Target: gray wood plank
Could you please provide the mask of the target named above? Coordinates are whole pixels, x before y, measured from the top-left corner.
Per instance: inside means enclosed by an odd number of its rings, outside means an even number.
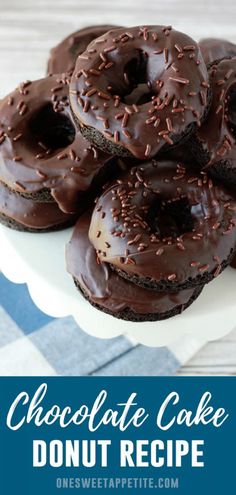
[[[178,374],[179,376],[190,375],[236,375],[236,328],[234,331],[224,338],[220,340],[208,343],[192,360],[179,370]]]

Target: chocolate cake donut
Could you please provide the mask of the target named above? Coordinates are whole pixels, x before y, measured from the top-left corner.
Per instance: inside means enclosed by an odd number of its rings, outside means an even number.
[[[77,31],[71,34],[59,43],[58,45],[51,49],[50,53],[50,57],[48,62],[47,73],[50,74],[58,74],[66,72],[69,72],[74,69],[75,64],[77,57],[85,51],[87,47],[93,39],[99,37],[116,26],[110,25],[99,25],[97,26],[90,26],[83,29]]]
[[[199,46],[206,64],[209,64],[215,61],[225,58],[230,58],[236,56],[236,45],[224,39],[206,38],[199,41]]]
[[[205,121],[202,125],[189,140],[189,149],[195,157],[202,168],[213,174],[231,186],[236,186],[236,57],[230,59],[226,59],[212,65],[209,70],[209,74],[213,96],[211,108]]]
[[[158,162],[153,160],[135,167],[125,176],[109,187],[98,200],[92,215],[89,236],[90,241],[96,250],[98,261],[106,263],[119,275],[145,288],[155,289],[159,291],[176,291],[205,284],[221,273],[230,262],[236,245],[236,200],[229,192],[219,185],[215,185],[205,173],[197,174],[183,165],[172,162]]]
[[[36,201],[33,199],[26,198],[17,192],[14,192],[5,185],[0,182],[0,223],[10,228],[21,231],[36,232],[46,232],[64,228],[73,224],[77,217],[74,215],[61,211],[56,202],[48,202]]]
[[[83,134],[100,148],[113,154],[124,156],[132,156],[144,160],[154,156],[161,150],[179,142],[185,136],[193,131],[196,125],[200,124],[208,108],[209,96],[208,72],[197,43],[188,36],[173,29],[169,26],[148,26],[144,27],[122,28],[111,31],[91,42],[86,51],[78,57],[70,86],[70,102],[75,121]]]
[[[67,77],[55,75],[36,81],[23,83],[12,93],[0,102],[0,181],[2,185],[0,192],[0,214],[3,222],[23,228],[40,230],[46,228],[61,227],[74,219],[74,214],[79,214],[85,209],[100,184],[105,182],[115,170],[116,165],[107,154],[98,150],[77,131],[72,120],[68,103],[69,81]]]
[[[66,249],[67,269],[74,279],[75,284],[84,296],[91,304],[104,312],[125,320],[136,321],[154,321],[169,318],[178,314],[185,310],[198,296],[202,290],[201,286],[195,288],[191,288],[175,293],[159,293],[155,291],[143,288],[121,277],[110,268],[108,264],[104,263],[97,263],[97,259],[96,252],[88,237],[88,233],[91,216],[91,212],[87,212],[80,217],[75,227],[72,238]]]

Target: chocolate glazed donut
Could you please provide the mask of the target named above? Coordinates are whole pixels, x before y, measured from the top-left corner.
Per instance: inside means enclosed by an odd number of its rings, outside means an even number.
[[[65,213],[60,210],[56,202],[48,202],[36,201],[32,199],[26,198],[20,194],[11,190],[0,181],[0,223],[10,228],[21,231],[34,232],[43,232],[52,231],[68,227],[74,223],[76,219],[75,215]]]
[[[222,39],[206,38],[199,41],[199,46],[201,50],[202,54],[204,60],[207,65],[218,60],[225,58],[230,58],[236,56],[236,45],[226,40]]]
[[[211,108],[204,123],[190,139],[188,144],[190,149],[202,168],[219,178],[231,186],[236,186],[236,56],[235,58],[222,60],[210,67],[209,73],[213,96]]]
[[[69,81],[67,77],[55,75],[41,80],[21,84],[18,89],[2,100],[0,104],[0,181],[13,192],[18,193],[13,206],[12,198],[5,189],[3,197],[9,196],[9,208],[0,207],[0,213],[11,218],[11,211],[16,211],[16,202],[21,200],[19,194],[26,199],[37,202],[46,203],[56,202],[59,217],[60,210],[68,216],[60,214],[63,221],[72,214],[77,214],[85,209],[87,201],[100,182],[104,183],[115,168],[110,156],[98,150],[92,145],[76,130],[72,120],[68,101]],[[21,208],[26,207],[27,203],[21,201]],[[34,214],[35,228],[38,228],[36,218]],[[28,212],[24,219],[29,218]],[[29,228],[34,225],[27,223]],[[40,219],[40,228],[43,226]]]
[[[149,26],[113,30],[93,41],[84,53],[78,57],[70,86],[70,103],[75,119],[82,132],[100,148],[118,155],[127,156],[133,155],[140,159],[147,159],[154,156],[162,149],[178,142],[200,124],[208,108],[209,94],[208,73],[197,43],[188,36],[174,30],[169,26]]]
[[[99,37],[116,26],[110,25],[99,25],[97,26],[90,26],[72,33],[50,51],[50,57],[48,62],[47,73],[50,74],[58,74],[73,71],[78,55],[84,52],[91,41],[96,38]]]
[[[202,290],[201,286],[174,293],[160,293],[149,289],[145,289],[128,281],[121,277],[112,270],[107,263],[97,263],[96,251],[89,240],[88,233],[91,217],[91,212],[85,212],[78,221],[74,229],[72,238],[67,247],[66,253],[67,267],[68,272],[73,276],[76,287],[81,291],[83,295],[92,305],[101,310],[118,318],[133,321],[155,321],[169,318],[184,311],[198,296]]]
[[[97,252],[98,261],[105,262],[120,275],[143,287],[167,291],[174,291],[197,286],[208,282],[218,275],[230,262],[236,245],[236,202],[229,193],[221,187],[213,184],[206,174],[196,174],[182,165],[171,162],[160,162],[152,161],[133,168],[130,174],[111,186],[99,199],[93,213],[89,233],[90,240]]]

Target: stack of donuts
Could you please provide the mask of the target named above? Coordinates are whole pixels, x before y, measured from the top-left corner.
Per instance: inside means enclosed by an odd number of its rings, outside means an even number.
[[[181,313],[199,296],[205,285],[215,279],[233,260],[236,247],[236,46],[224,40],[206,39],[196,43],[191,37],[168,26],[115,27],[106,25],[86,28],[72,34],[51,50],[46,77],[36,81],[26,81],[0,102],[0,222],[6,226],[22,231],[42,233],[74,225],[72,237],[66,248],[67,269],[73,278],[76,287],[93,306],[116,317],[132,321],[153,321],[168,318]]]

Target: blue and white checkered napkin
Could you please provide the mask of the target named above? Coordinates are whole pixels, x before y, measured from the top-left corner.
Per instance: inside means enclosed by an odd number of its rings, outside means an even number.
[[[189,339],[183,340],[169,348],[154,349],[132,343],[124,336],[109,340],[101,340],[88,335],[82,331],[71,317],[56,319],[50,317],[41,312],[34,304],[29,295],[26,285],[12,284],[0,273],[0,376],[23,376],[59,375],[63,376],[82,375],[104,376],[129,375],[171,375],[199,349],[200,344]]]

